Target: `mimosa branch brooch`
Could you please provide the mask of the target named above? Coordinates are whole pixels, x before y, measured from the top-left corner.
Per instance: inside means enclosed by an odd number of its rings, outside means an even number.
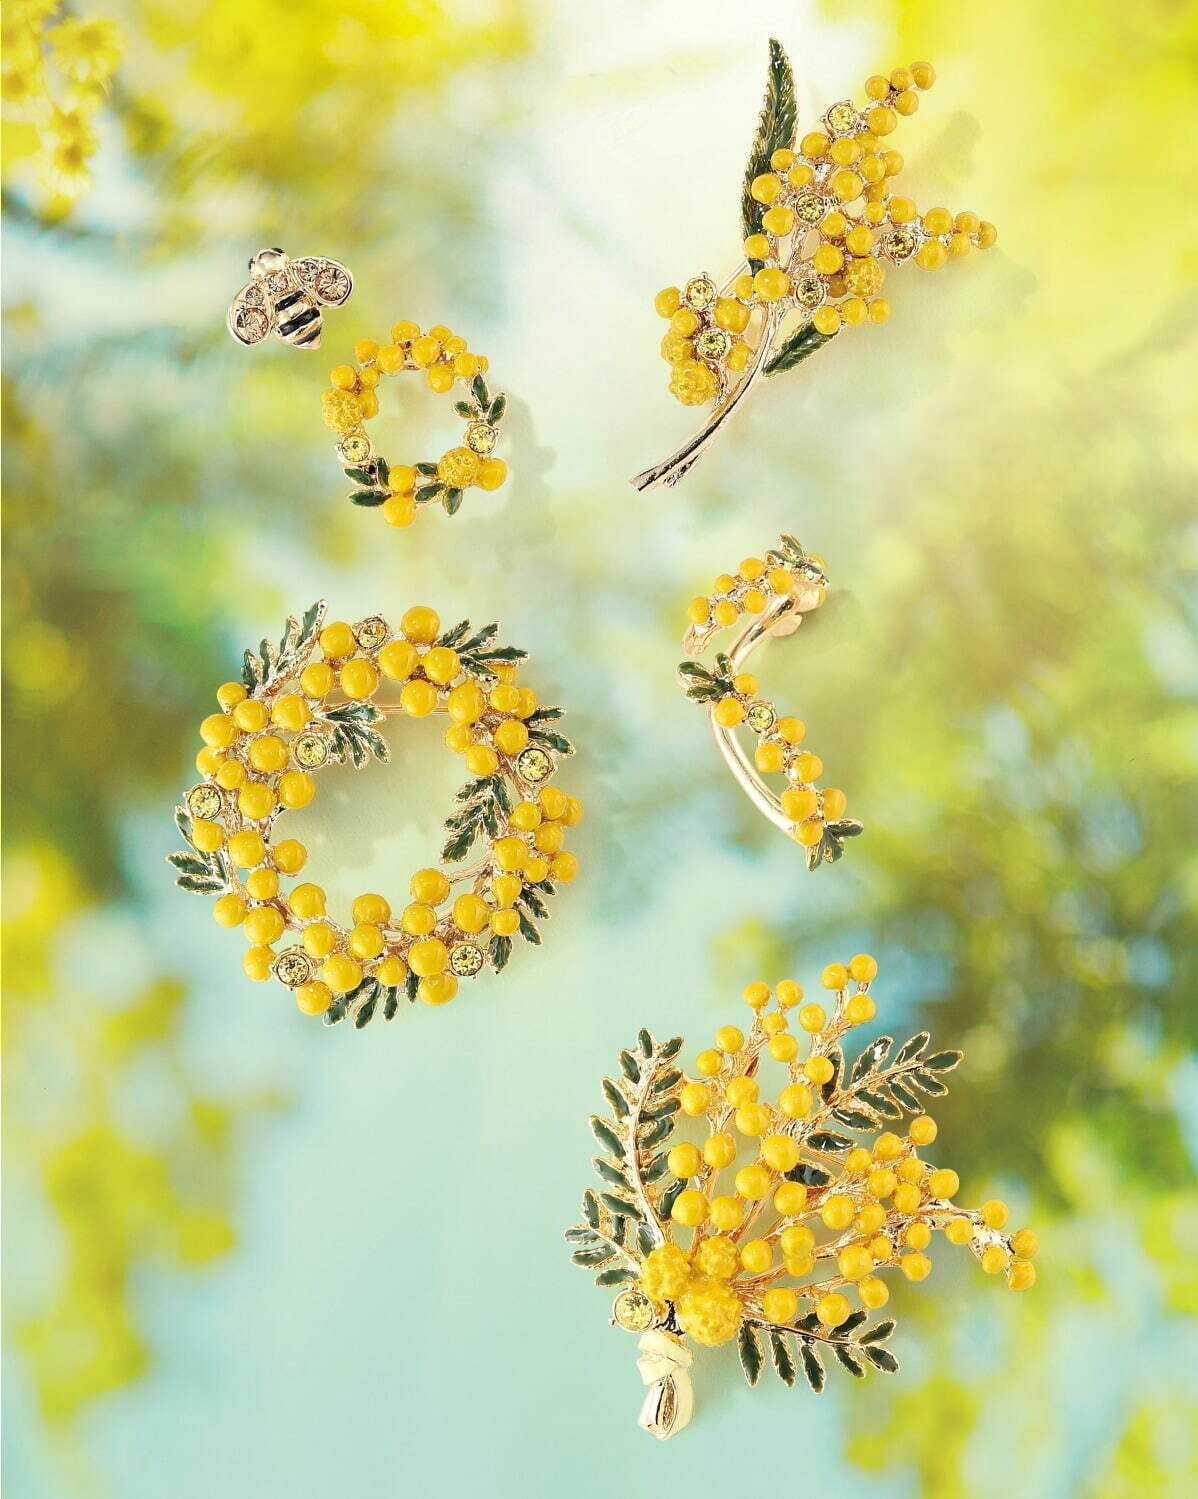
[[[921,214],[911,199],[893,193],[893,182],[904,166],[902,155],[885,144],[901,118],[914,113],[936,77],[931,64],[921,62],[867,79],[865,105],[840,100],[824,111],[819,128],[796,140],[798,124],[792,70],[782,45],[772,39],[765,99],[747,168],[741,206],[744,260],[722,284],[704,272],[657,294],[656,311],[669,322],[660,353],[670,367],[669,389],[676,399],[689,407],[716,403],[710,419],[672,457],[636,475],[631,482],[640,490],[676,482],[691,468],[756,380],[791,370],[847,328],[886,321],[892,308],[882,293],[890,271],[911,261],[928,272],[996,243],[997,229],[973,213],[932,207]]]

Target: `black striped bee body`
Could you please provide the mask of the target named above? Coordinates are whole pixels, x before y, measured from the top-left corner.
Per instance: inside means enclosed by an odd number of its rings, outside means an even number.
[[[322,306],[343,306],[353,291],[353,276],[338,262],[322,257],[309,256],[293,261],[279,248],[261,250],[248,262],[252,279],[238,294],[229,308],[227,321],[230,332],[243,346],[261,343],[272,331],[283,341],[297,348],[314,349],[319,347],[323,324]]]

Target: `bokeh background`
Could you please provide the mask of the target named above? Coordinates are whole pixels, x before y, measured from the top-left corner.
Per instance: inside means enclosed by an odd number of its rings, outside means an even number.
[[[1196,1274],[1195,813],[1194,241],[1185,228],[1198,18],[1194,4],[768,3],[709,0],[341,0],[95,0],[94,10],[10,0],[4,13],[6,634],[6,1480],[21,1499],[383,1494],[598,1496],[804,1485],[844,1497],[1178,1499],[1195,1491]],[[598,1078],[642,1023],[701,1042],[753,977],[801,979],[860,949],[881,960],[879,1029],[928,1027],[968,1056],[941,1110],[942,1143],[972,1201],[1001,1193],[1042,1232],[1039,1286],[1016,1298],[945,1245],[929,1282],[897,1291],[899,1379],[831,1380],[825,1395],[743,1385],[731,1349],[701,1358],[694,1428],[661,1448],[638,1430],[634,1346],[559,1240],[587,1180]],[[170,883],[171,805],[192,777],[195,725],[244,648],[321,594],[341,618],[431,602],[447,618],[501,619],[582,746],[568,780],[587,800],[582,877],[560,900],[544,946],[442,1009],[330,1032],[240,973],[241,940]],[[672,449],[691,418],[666,395],[653,292],[737,255],[739,189],[773,33],[789,47],[805,122],[874,72],[927,56],[941,79],[900,135],[910,194],[994,219],[1000,246],[936,276],[896,275],[892,315],[761,390],[682,487],[638,498],[624,477]],[[785,529],[826,558],[836,590],[826,611],[765,662],[765,686],[798,712],[868,833],[815,877],[737,793],[672,676],[685,601]],[[511,396],[508,486],[399,533],[348,504],[318,407],[327,368],[405,316],[464,332]],[[341,899],[426,863],[455,770],[411,724],[391,769],[329,773],[337,793],[304,817],[319,874]],[[222,324],[248,255],[267,243],[346,260],[358,286],[316,355],[235,348]],[[443,401],[389,385],[377,431],[394,460],[435,452],[458,430]]]

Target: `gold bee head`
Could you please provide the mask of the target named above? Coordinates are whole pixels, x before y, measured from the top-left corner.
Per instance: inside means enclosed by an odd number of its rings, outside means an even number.
[[[248,260],[248,270],[254,279],[261,279],[274,272],[284,271],[289,262],[285,253],[280,247],[262,249]]]

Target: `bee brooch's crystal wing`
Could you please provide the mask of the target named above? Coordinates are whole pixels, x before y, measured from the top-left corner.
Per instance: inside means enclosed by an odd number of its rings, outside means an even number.
[[[259,280],[253,280],[239,292],[228,309],[227,324],[230,332],[239,343],[249,346],[259,343],[268,336],[276,322],[272,306]]]
[[[353,289],[353,276],[344,265],[332,259],[316,256],[308,256],[294,262],[292,267],[305,287],[320,302],[328,306],[341,306],[349,299]]]

